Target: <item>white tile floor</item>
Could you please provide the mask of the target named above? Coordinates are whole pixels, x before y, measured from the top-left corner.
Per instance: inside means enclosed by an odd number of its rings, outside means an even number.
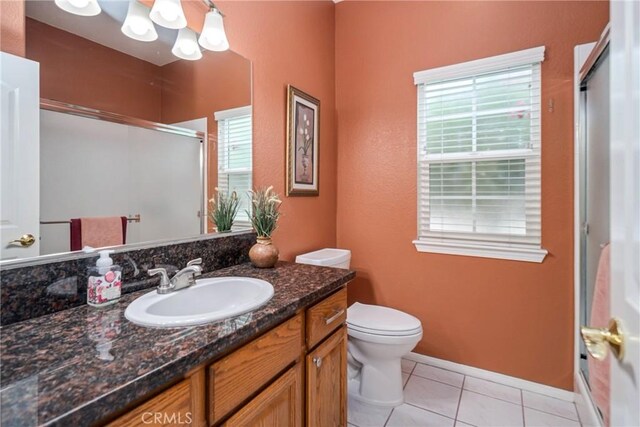
[[[469,376],[427,365],[403,359],[402,368],[405,387],[405,404],[392,409],[374,407],[350,399],[348,407],[348,421],[350,427],[428,427],[432,426],[465,427],[471,426],[482,427],[571,427],[580,425],[575,405],[570,402]]]

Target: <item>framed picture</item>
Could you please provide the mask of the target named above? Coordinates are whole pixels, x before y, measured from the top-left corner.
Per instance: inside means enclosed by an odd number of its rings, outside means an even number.
[[[301,91],[289,85],[287,97],[287,196],[317,196],[319,192],[319,123],[320,101]]]

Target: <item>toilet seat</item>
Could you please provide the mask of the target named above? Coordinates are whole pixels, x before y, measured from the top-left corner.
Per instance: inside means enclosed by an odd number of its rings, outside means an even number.
[[[357,302],[348,308],[347,313],[347,325],[349,330],[362,334],[389,337],[399,337],[414,336],[422,333],[422,327],[420,321],[415,317],[404,312],[387,307],[363,304]]]

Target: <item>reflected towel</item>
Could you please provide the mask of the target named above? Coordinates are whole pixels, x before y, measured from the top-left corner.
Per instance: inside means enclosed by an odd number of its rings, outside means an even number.
[[[86,246],[90,246],[96,248],[119,245],[126,243],[127,217],[100,217],[73,219],[71,220],[70,241],[70,248],[72,251],[79,250]]]
[[[596,278],[590,316],[590,324],[596,327],[607,327],[610,317],[610,246],[608,243],[601,251]],[[589,381],[593,399],[596,404],[602,413],[605,426],[609,426],[610,396],[610,355],[607,355],[606,359],[602,361],[598,361],[588,356]]]

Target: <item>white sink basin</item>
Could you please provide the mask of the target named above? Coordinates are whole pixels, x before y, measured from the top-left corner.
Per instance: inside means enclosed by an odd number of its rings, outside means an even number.
[[[272,298],[274,291],[272,285],[264,280],[241,277],[218,277],[220,278],[199,279],[193,286],[166,294],[161,295],[155,290],[136,299],[125,309],[125,316],[129,321],[143,326],[164,327],[174,327],[199,325],[239,315],[254,310],[268,302]]]

